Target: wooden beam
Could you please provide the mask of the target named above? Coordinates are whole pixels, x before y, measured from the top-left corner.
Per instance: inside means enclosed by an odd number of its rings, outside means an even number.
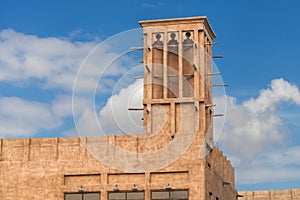
[[[145,48],[143,47],[132,47],[128,49],[132,51],[137,50],[143,50]]]
[[[150,67],[149,69],[148,65],[145,65],[146,68],[149,74],[150,71]]]
[[[215,104],[208,104],[204,106],[208,107],[213,107],[217,105]]]
[[[214,114],[213,117],[225,116],[223,114]]]
[[[214,42],[210,43],[205,43],[205,45],[210,45],[219,44],[219,42]]]
[[[137,77],[133,77],[133,79],[143,79],[145,77],[143,76],[135,76]]]
[[[129,111],[137,111],[144,110],[144,108],[128,108]]]
[[[214,84],[211,86],[220,86],[227,87],[229,85],[227,84]]]
[[[212,73],[206,74],[204,75],[210,76],[217,75],[221,75],[221,72],[214,72]]]
[[[197,67],[194,63],[193,66],[194,70],[197,70]]]

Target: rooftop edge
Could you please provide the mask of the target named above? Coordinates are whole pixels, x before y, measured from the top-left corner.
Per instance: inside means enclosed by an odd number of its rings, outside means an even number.
[[[204,21],[204,23],[209,32],[211,33],[213,38],[217,37],[209,22],[206,16],[195,16],[193,17],[175,18],[160,19],[150,20],[140,20],[139,23],[142,27],[148,26],[150,24],[154,25],[157,24],[161,23],[172,24],[178,24],[179,22],[186,23],[191,22]]]

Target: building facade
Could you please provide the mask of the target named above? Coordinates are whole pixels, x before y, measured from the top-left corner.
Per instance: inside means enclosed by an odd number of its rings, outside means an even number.
[[[79,199],[92,200],[144,200],[159,200],[163,199],[184,200],[232,200],[238,198],[234,178],[234,169],[220,150],[214,145],[212,124],[214,115],[212,97],[212,46],[215,35],[206,17],[193,17],[172,19],[140,21],[144,31],[144,94],[142,111],[144,112],[144,132],[138,134],[116,135],[97,137],[33,139],[0,139],[0,199],[7,200],[25,199],[32,200],[36,199],[75,200]]]
[[[299,200],[300,198],[300,189],[290,189],[288,190],[278,190],[260,191],[253,191],[243,192],[239,192],[241,197],[240,199],[243,200],[254,200],[258,199],[263,200]]]

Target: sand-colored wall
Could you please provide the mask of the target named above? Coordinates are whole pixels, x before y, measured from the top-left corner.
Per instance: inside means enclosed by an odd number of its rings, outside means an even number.
[[[300,188],[296,189],[282,190],[273,190],[257,191],[239,192],[239,195],[241,195],[244,197],[240,197],[239,200],[300,200]]]
[[[232,199],[236,199],[237,193],[237,192],[235,188],[234,173],[234,169],[231,164],[229,160],[227,160],[226,156],[223,155],[223,152],[218,149],[218,147],[214,147],[211,153],[207,156],[206,163],[206,182],[207,194],[208,198],[206,199],[213,199],[215,200],[217,198],[222,199],[226,199],[230,200]]]
[[[195,143],[176,161],[162,169],[154,171],[131,173],[122,172],[106,166],[93,157],[82,144],[79,138],[59,138],[37,139],[0,139],[0,199],[7,200],[26,199],[30,200],[39,199],[56,199],[62,200],[64,196],[64,192],[77,192],[81,184],[85,191],[101,191],[101,199],[107,199],[107,192],[112,191],[117,183],[120,190],[131,190],[135,183],[139,190],[145,190],[145,199],[150,200],[150,190],[163,190],[169,183],[173,189],[185,189],[189,190],[189,200],[209,200],[208,191],[205,184],[207,173],[207,164],[205,158],[199,159],[199,146]],[[219,191],[222,185],[218,184],[223,178],[218,175],[210,179],[211,184],[210,187],[212,191]],[[216,172],[212,172],[217,168],[212,165],[211,174],[219,174],[224,173],[230,168],[224,167],[222,163]],[[216,150],[215,160],[221,160],[225,158]],[[221,192],[220,196],[221,200],[225,193]],[[225,174],[232,173],[230,171]]]
[[[205,189],[203,176],[204,172],[204,162],[200,159],[194,159],[191,155],[195,150],[191,149],[179,159],[170,165],[161,170],[135,173],[125,173],[108,167],[96,160],[87,150],[82,144],[79,138],[60,138],[38,139],[25,139],[1,139],[0,164],[0,199],[7,200],[26,199],[30,200],[37,199],[63,199],[64,192],[77,192],[81,184],[85,191],[101,191],[101,199],[107,199],[107,191],[112,191],[117,183],[120,190],[131,190],[135,183],[139,190],[145,190],[145,199],[150,199],[150,190],[156,190],[165,189],[168,183],[171,185],[172,189],[188,189],[190,199],[195,200],[204,199],[202,192]]]

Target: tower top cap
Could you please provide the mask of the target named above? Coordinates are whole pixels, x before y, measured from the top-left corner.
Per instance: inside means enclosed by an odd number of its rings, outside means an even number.
[[[143,20],[139,21],[139,23],[143,28],[150,27],[154,27],[169,26],[183,24],[189,25],[190,24],[204,24],[205,27],[207,31],[208,31],[212,38],[215,38],[216,36],[216,35],[209,23],[209,22],[206,16],[196,16],[194,17],[176,18],[163,19],[149,20]]]

